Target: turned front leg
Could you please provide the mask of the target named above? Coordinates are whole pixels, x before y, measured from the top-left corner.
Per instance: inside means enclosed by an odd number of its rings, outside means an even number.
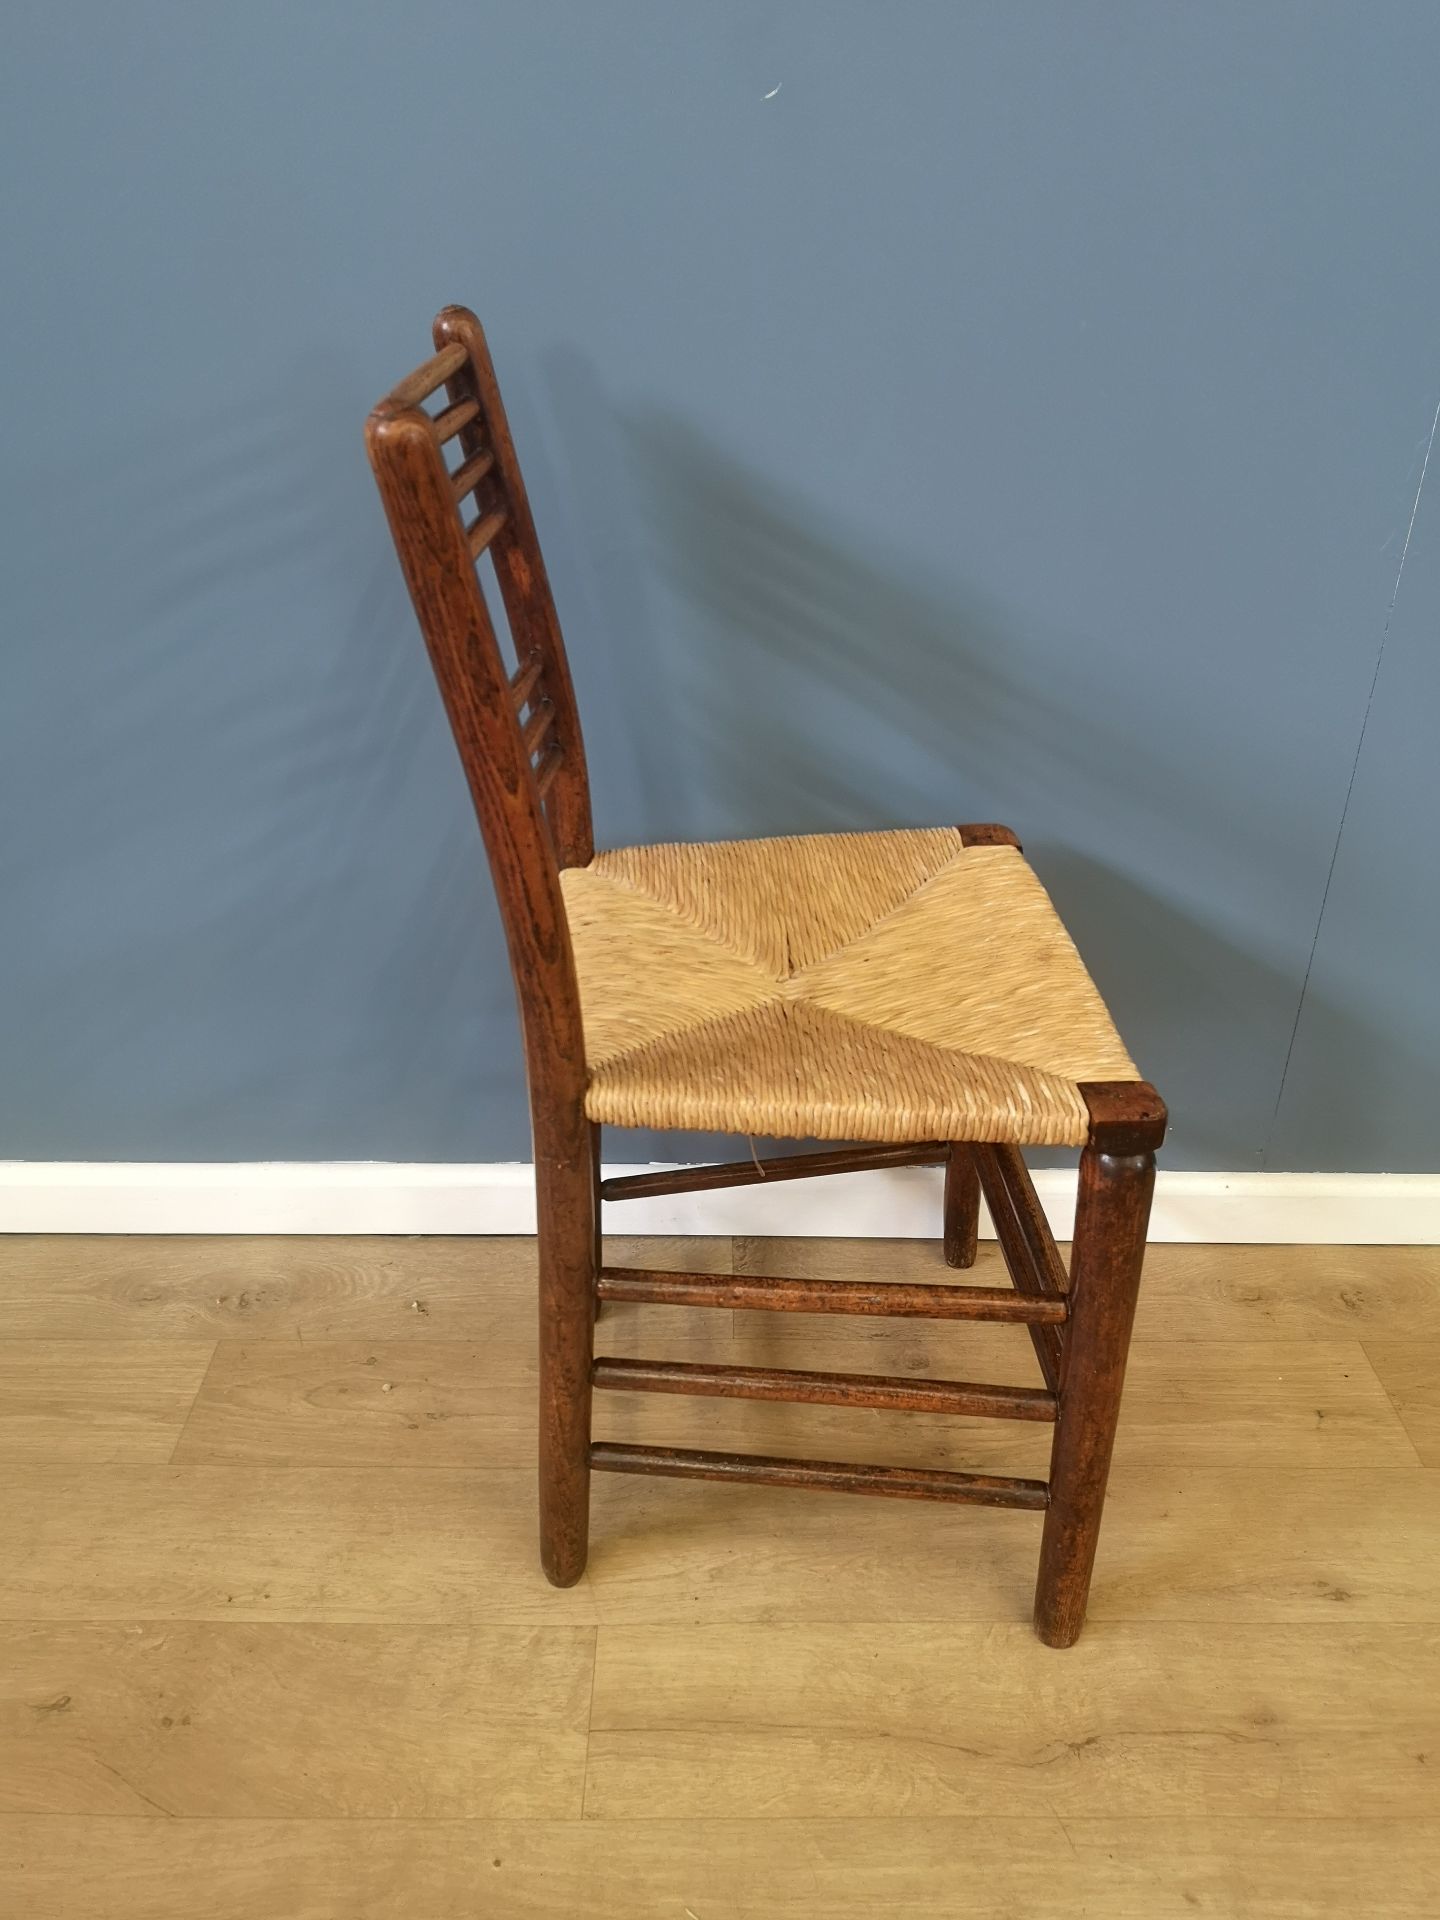
[[[1099,1533],[1145,1246],[1154,1176],[1154,1154],[1113,1155],[1090,1146],[1082,1153],[1062,1369],[1034,1614],[1036,1632],[1049,1646],[1068,1647],[1076,1641],[1083,1626]]]

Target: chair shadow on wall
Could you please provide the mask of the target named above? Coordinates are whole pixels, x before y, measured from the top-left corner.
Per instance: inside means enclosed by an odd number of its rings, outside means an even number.
[[[1264,879],[1286,858],[1280,822],[1256,818],[1223,782],[1186,774],[1119,716],[1082,636],[1017,633],[1000,607],[924,577],[856,529],[826,519],[670,414],[609,409],[584,364],[562,357],[549,367],[551,391],[566,420],[567,460],[583,484],[594,466],[612,481],[599,532],[603,562],[596,627],[614,646],[608,681],[633,692],[623,713],[608,712],[593,758],[601,844],[606,844],[607,761],[626,754],[645,836],[701,837],[1000,819],[1017,829],[1141,1063],[1169,1098],[1176,1121],[1171,1144],[1183,1163],[1234,1168],[1259,1165],[1298,998],[1296,975],[1195,917],[1181,904],[1189,849],[1227,847]],[[734,1157],[733,1139],[629,1135],[625,1158]],[[1163,850],[1178,882],[1168,897],[1141,885],[1105,849],[1139,842]],[[1378,1041],[1363,1019],[1326,1008],[1360,1048]],[[596,668],[572,637],[583,700]],[[616,472],[626,475],[631,525],[613,490]],[[1249,1139],[1236,1141],[1236,1099],[1246,1106]],[[666,635],[672,620],[692,637],[678,650]],[[645,591],[645,578],[663,582],[664,604]],[[585,487],[587,519],[598,489]]]
[[[68,674],[83,670],[85,701],[67,707],[69,775],[5,858],[7,898],[43,902],[57,875],[97,866],[101,884],[74,884],[68,911],[94,921],[38,986],[29,1013],[37,1048],[88,1117],[85,1152],[125,1158],[509,1158],[525,1152],[526,1127],[514,1097],[523,1070],[493,904],[439,705],[364,458],[360,431],[369,385],[325,354],[297,359],[261,391],[195,397],[195,409],[94,450],[125,510],[92,515],[76,567],[73,515],[49,505],[74,491],[68,468],[33,478],[36,523],[24,551],[38,581],[73,577],[76,633],[57,635]],[[485,1113],[514,1109],[509,1140],[485,1136]],[[88,602],[105,605],[104,623],[83,619]],[[56,1108],[56,1132],[76,1123]]]
[[[88,1112],[87,1152],[125,1156],[198,1157],[301,1157],[323,1139],[328,1157],[504,1157],[525,1152],[513,1012],[482,860],[432,684],[355,435],[369,388],[323,356],[287,368],[273,384],[98,451],[128,512],[89,523],[80,593],[109,609],[91,644],[59,634],[43,698],[83,669],[86,702],[66,707],[74,744],[63,784],[6,854],[6,899],[43,905],[80,850],[123,895],[122,911],[82,881],[93,932],[77,938],[28,999],[35,1050]],[[1144,1065],[1170,1098],[1187,1159],[1237,1167],[1221,1064],[1275,1058],[1275,1035],[1293,1020],[1297,981],[1132,879],[1104,848],[1123,845],[1137,809],[1183,879],[1188,848],[1219,839],[1263,875],[1280,872],[1283,836],[1233,804],[1223,781],[1189,783],[1115,718],[1073,635],[1021,636],[1001,608],[920,573],[855,526],[821,515],[673,416],[612,407],[582,361],[560,356],[544,369],[565,439],[541,527],[562,585],[605,837],[806,831],[1001,817],[1018,829]],[[40,587],[75,567],[65,466],[31,480],[20,550]],[[1316,1010],[1338,1036],[1335,1103],[1364,1112],[1353,1069],[1381,1044],[1366,1020],[1333,1005]],[[727,1156],[735,1141],[633,1137],[625,1158]],[[308,1008],[338,997],[364,1043],[314,1033]],[[168,1105],[150,1137],[135,1136],[135,1089],[161,1079]],[[16,1136],[17,1152],[74,1152],[73,1113],[56,1107],[53,1139]],[[521,435],[528,472],[544,478],[547,435],[533,408]],[[679,622],[702,644],[671,643]]]

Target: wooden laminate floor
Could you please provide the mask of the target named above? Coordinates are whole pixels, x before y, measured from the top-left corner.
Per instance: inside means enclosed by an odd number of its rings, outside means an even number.
[[[16,1239],[0,1242],[0,1913],[29,1920],[841,1920],[1056,1920],[1440,1916],[1440,1251],[1155,1247],[1151,1250],[1089,1626],[1073,1652],[1041,1648],[1027,1626],[1040,1521],[1028,1514],[598,1475],[589,1575],[563,1594],[542,1581],[533,1543],[533,1247],[528,1241]],[[601,1322],[603,1351],[1034,1383],[1024,1329],[625,1308]],[[1044,1474],[1047,1428],[840,1410],[607,1394],[596,1401],[602,1436]],[[629,1264],[944,1279],[937,1247],[915,1243],[641,1241],[615,1247]],[[993,1245],[972,1278],[1000,1283]]]

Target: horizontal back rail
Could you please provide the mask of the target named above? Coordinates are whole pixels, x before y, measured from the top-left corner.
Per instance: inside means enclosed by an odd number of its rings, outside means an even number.
[[[433,418],[432,425],[437,441],[442,447],[463,428],[474,423],[479,417],[481,407],[477,398],[467,397],[446,407]]]
[[[493,450],[482,446],[479,451],[463,463],[451,476],[452,488],[458,500],[463,500],[492,471],[494,464]]]
[[[504,508],[495,508],[480,515],[466,527],[467,542],[472,559],[478,559],[488,548],[496,536],[506,524],[507,514]]]
[[[522,728],[522,746],[527,755],[532,755],[544,744],[554,725],[554,711],[548,702],[542,700],[531,711]]]
[[[544,661],[536,654],[530,657],[519,666],[510,681],[513,702],[517,713],[521,712],[536,692],[544,672]]]
[[[396,385],[389,394],[388,400],[396,408],[419,407],[466,366],[469,358],[466,347],[457,341],[444,346]]]
[[[538,791],[543,799],[560,773],[564,763],[564,756],[558,745],[552,744],[535,767],[535,777]]]

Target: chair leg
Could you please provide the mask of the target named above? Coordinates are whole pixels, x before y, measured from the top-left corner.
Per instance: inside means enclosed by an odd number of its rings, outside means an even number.
[[[956,1143],[951,1145],[946,1165],[943,1211],[945,1261],[951,1268],[970,1268],[975,1262],[977,1247],[980,1186],[974,1159],[966,1145]]]
[[[1154,1154],[1113,1155],[1091,1146],[1082,1153],[1060,1392],[1034,1610],[1035,1630],[1044,1643],[1066,1648],[1076,1641],[1084,1623],[1145,1246],[1154,1174]]]
[[[598,1123],[590,1126],[594,1197],[593,1216],[594,1270],[597,1277],[603,1262],[603,1241],[602,1206],[600,1194],[602,1172],[601,1167],[602,1128]],[[595,1298],[592,1319],[597,1322],[604,1316],[608,1304]]]
[[[539,1262],[539,1360],[540,1412],[539,1437],[540,1547],[543,1570],[552,1585],[572,1586],[584,1572],[588,1549],[591,1401],[595,1294],[598,1265],[598,1189],[595,1129],[581,1121],[572,1153],[536,1156]]]

